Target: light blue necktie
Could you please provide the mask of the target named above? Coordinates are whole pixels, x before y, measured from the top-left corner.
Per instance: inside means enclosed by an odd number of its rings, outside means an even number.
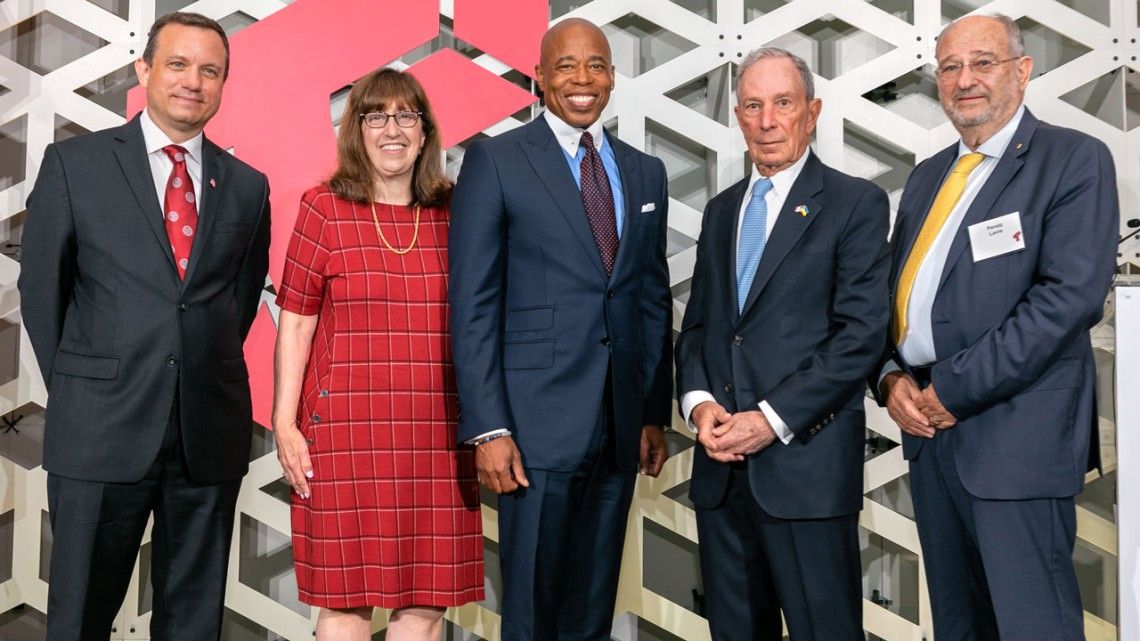
[[[767,178],[762,178],[754,184],[750,200],[745,210],[737,245],[737,256],[736,275],[738,302],[738,314],[742,312],[766,243],[767,207],[765,196],[772,187],[772,182]]]

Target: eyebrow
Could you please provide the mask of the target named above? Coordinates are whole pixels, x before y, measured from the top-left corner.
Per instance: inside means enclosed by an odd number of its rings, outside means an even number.
[[[569,55],[558,57],[554,62],[555,65],[565,62],[574,62],[578,60],[577,56]],[[593,55],[587,58],[586,62],[595,62],[599,61],[605,63],[608,61],[604,56],[598,55]]]

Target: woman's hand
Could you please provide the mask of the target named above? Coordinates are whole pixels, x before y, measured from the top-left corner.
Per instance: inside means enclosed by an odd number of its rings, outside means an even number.
[[[313,468],[310,460],[308,443],[298,428],[297,424],[290,422],[274,428],[274,435],[276,444],[278,460],[282,467],[285,479],[302,499],[308,499],[310,495],[308,480],[313,478]]]

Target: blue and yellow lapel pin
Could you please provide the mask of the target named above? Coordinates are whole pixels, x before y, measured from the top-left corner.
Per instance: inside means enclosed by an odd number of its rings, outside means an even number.
[[[802,217],[807,217],[810,212],[806,205],[800,205],[796,206],[794,211]]]

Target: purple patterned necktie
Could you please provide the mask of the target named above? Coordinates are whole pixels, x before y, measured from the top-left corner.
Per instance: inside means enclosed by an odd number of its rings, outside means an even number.
[[[591,134],[585,131],[581,137],[581,146],[585,152],[580,167],[580,190],[585,211],[607,276],[611,274],[619,245],[613,197],[609,181],[598,152],[595,148]]]

